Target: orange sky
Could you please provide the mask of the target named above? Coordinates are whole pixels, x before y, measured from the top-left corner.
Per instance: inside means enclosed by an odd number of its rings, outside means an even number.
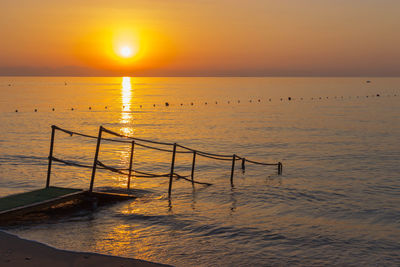
[[[400,21],[399,17],[400,1],[394,0],[232,0],[184,0],[129,0],[99,1],[2,0],[0,6],[0,75],[64,75],[99,76],[259,76],[400,76]],[[124,59],[117,55],[119,47],[127,44],[137,50],[137,55],[130,59]]]

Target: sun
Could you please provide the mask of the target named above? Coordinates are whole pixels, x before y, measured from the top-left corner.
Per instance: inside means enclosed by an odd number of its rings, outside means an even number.
[[[134,49],[133,51],[132,47],[128,46],[121,46],[119,49],[119,53],[121,57],[125,58],[129,58],[133,56],[134,54]]]

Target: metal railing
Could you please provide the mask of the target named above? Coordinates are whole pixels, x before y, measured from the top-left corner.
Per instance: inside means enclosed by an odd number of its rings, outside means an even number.
[[[52,162],[55,161],[67,165],[92,169],[89,192],[93,191],[95,177],[97,169],[104,169],[128,176],[127,186],[128,190],[130,189],[132,173],[137,177],[149,178],[164,177],[169,177],[168,195],[170,198],[172,190],[173,178],[180,179],[191,182],[193,186],[194,184],[213,185],[209,183],[196,181],[195,182],[194,177],[196,158],[198,156],[216,160],[232,162],[231,169],[230,181],[232,188],[234,185],[233,180],[234,176],[235,164],[237,160],[241,160],[241,167],[244,171],[246,162],[251,164],[269,166],[276,166],[278,175],[282,175],[283,166],[281,162],[275,163],[265,163],[247,159],[239,156],[235,154],[231,155],[215,154],[190,148],[176,143],[168,143],[149,140],[123,135],[100,126],[97,137],[68,130],[52,125],[47,177],[46,183],[46,187],[50,187],[50,181]],[[97,140],[96,148],[92,165],[87,165],[64,160],[57,158],[53,156],[55,137],[56,130],[72,135],[76,135]],[[133,169],[133,158],[135,146],[139,146],[160,151],[172,153],[170,169],[170,172],[165,174],[157,174],[145,172]],[[108,166],[98,160],[102,140],[106,141],[124,143],[130,143],[129,167],[121,169]],[[180,175],[174,172],[175,166],[176,153],[193,153],[190,180],[188,176]],[[102,133],[106,133],[117,137],[121,139],[104,138]],[[153,145],[163,146],[164,148],[157,147]]]

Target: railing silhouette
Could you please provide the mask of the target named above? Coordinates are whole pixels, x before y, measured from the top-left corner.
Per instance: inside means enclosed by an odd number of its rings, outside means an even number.
[[[51,169],[53,161],[72,166],[92,169],[89,192],[93,191],[95,177],[97,169],[103,169],[128,176],[127,187],[128,191],[130,188],[132,174],[134,173],[136,177],[148,178],[167,177],[169,178],[168,196],[171,197],[173,178],[185,180],[193,184],[213,185],[210,183],[195,181],[194,178],[195,165],[197,156],[218,160],[232,162],[230,180],[231,186],[234,186],[233,180],[234,176],[235,162],[241,159],[241,167],[244,171],[246,162],[257,165],[272,166],[276,166],[278,175],[282,175],[283,166],[281,162],[275,163],[264,163],[251,160],[239,156],[235,154],[231,155],[215,154],[193,149],[176,143],[168,143],[149,140],[123,135],[100,126],[98,136],[93,136],[68,130],[52,125],[52,129],[51,136],[46,187],[50,186]],[[92,165],[87,165],[60,159],[53,156],[55,136],[56,130],[72,135],[76,135],[97,140],[96,148],[93,163]],[[133,158],[135,146],[139,146],[160,151],[172,153],[170,172],[165,174],[154,174],[133,169]],[[131,145],[130,152],[129,168],[116,168],[108,166],[98,160],[102,140],[121,143],[128,143]],[[190,178],[187,176],[180,175],[174,172],[175,166],[175,157],[177,153],[191,153],[193,154]],[[102,133],[106,133],[123,139],[104,138]],[[153,146],[151,144],[164,146],[167,148],[161,148]],[[168,148],[172,146],[172,150]]]

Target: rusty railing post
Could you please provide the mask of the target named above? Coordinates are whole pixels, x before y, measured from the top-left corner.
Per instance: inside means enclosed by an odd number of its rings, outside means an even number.
[[[171,164],[170,179],[169,184],[168,195],[169,199],[171,197],[172,185],[174,172],[175,158],[176,152],[176,148],[177,144],[175,143],[174,142],[173,151]]]
[[[127,187],[128,191],[130,189],[130,185],[132,169],[133,159],[134,149],[135,141],[133,140],[131,144],[131,149],[130,158],[129,169],[128,180]]]
[[[278,162],[278,175],[281,175],[282,173],[282,168],[283,170],[282,166],[282,163],[280,162]]]
[[[192,164],[191,177],[192,185],[194,185],[194,173],[195,165],[196,155],[196,151],[193,151],[193,157]]]
[[[91,193],[93,190],[94,181],[96,170],[98,159],[98,157],[100,146],[102,135],[103,128],[104,127],[100,126],[97,140],[96,150],[94,158],[94,163],[93,163],[91,179],[89,191]]]
[[[46,187],[47,189],[50,185],[50,180],[51,172],[52,162],[53,154],[54,142],[56,126],[54,125],[51,126],[52,130],[51,135],[50,150],[48,160],[49,158],[48,165],[48,169],[47,176]]]
[[[234,154],[232,158],[232,165],[231,172],[231,176],[230,180],[232,188],[234,186],[233,181],[234,171],[235,165],[236,155]]]

